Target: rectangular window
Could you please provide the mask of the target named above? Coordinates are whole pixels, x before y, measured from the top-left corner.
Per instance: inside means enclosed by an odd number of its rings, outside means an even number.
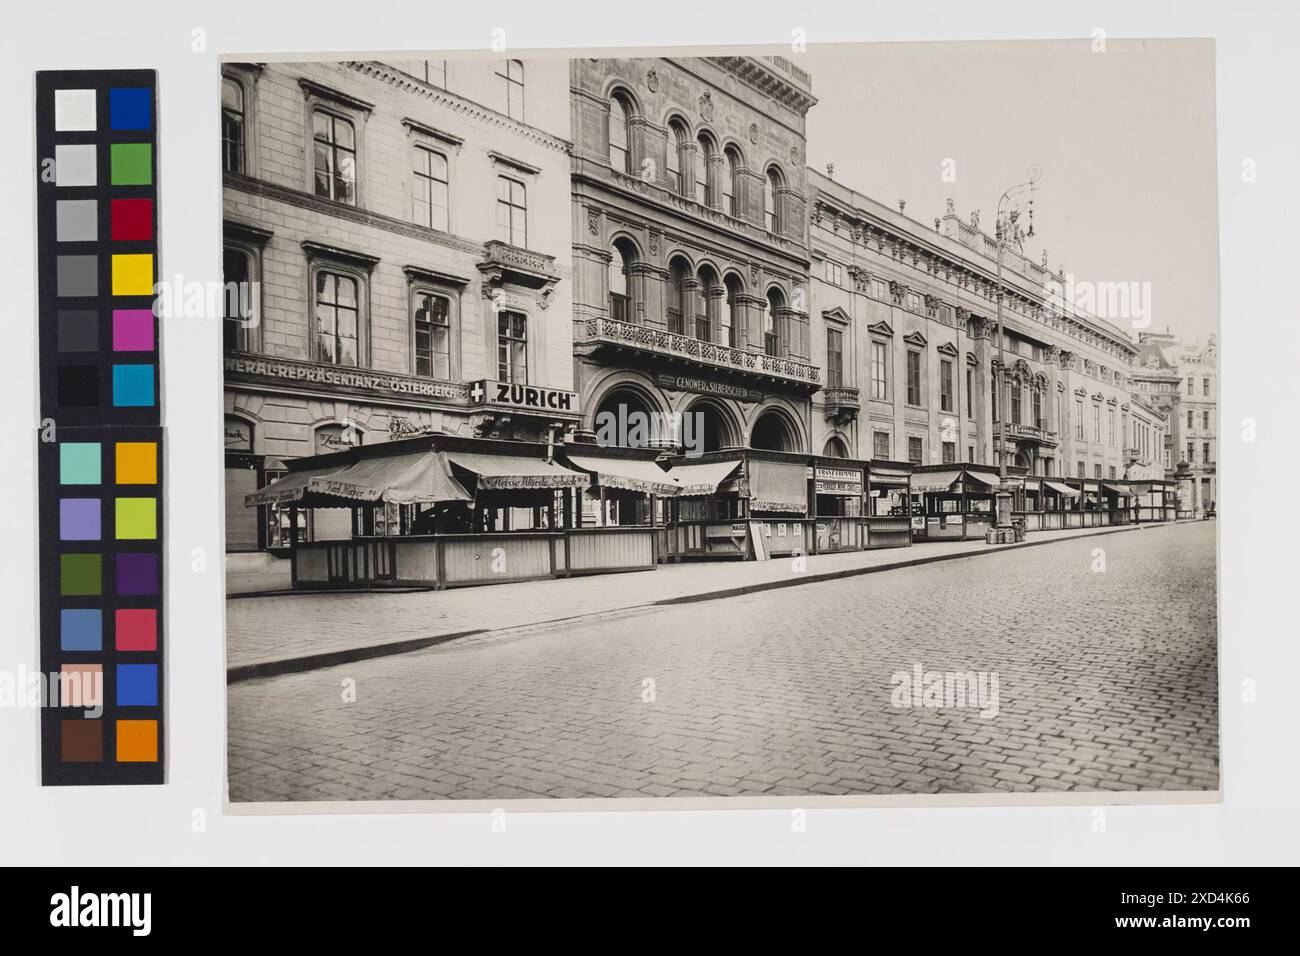
[[[1103,467],[1099,462],[1094,465],[1094,477],[1098,479],[1102,479]]]
[[[1193,442],[1187,442],[1187,454],[1186,458],[1189,463],[1195,463],[1195,448]]]
[[[527,352],[526,317],[519,313],[503,311],[498,314],[498,381],[520,384],[527,384]]]
[[[886,343],[878,341],[871,341],[871,366],[872,398],[876,400],[888,401],[887,360],[888,353]]]
[[[906,305],[908,310],[915,312],[921,312],[922,300],[920,294],[909,291],[906,295]]]
[[[975,463],[975,447],[971,444],[968,448],[968,463]]]
[[[919,465],[924,463],[923,452],[923,442],[921,437],[913,436],[908,436],[908,461],[912,464]]]
[[[1195,380],[1191,376],[1187,380],[1187,394],[1190,396],[1194,395]]]
[[[1204,442],[1202,446],[1202,459],[1203,463],[1208,464],[1212,461],[1211,453],[1211,442]]]
[[[825,280],[834,285],[839,286],[843,286],[843,270],[841,265],[833,260],[827,259],[825,262]]]
[[[1207,409],[1202,412],[1202,428],[1208,431],[1210,428],[1210,413]]]
[[[399,64],[402,69],[424,82],[442,89],[446,89],[446,59],[441,60],[428,60],[406,61]]]
[[[413,191],[413,217],[417,224],[441,231],[448,232],[448,165],[445,156],[424,146],[416,146],[414,150]]]
[[[945,359],[940,362],[941,380],[941,410],[947,412],[954,411],[953,388],[953,362]]]
[[[527,248],[527,214],[526,189],[523,183],[501,175],[498,179],[497,202],[497,226],[496,235],[497,239],[519,248]]]
[[[1194,426],[1194,411],[1190,409],[1187,412],[1187,428],[1191,430]]]
[[[1204,377],[1202,381],[1203,392],[1202,393],[1204,397],[1208,397],[1210,394],[1210,377]]]
[[[1110,479],[1114,479],[1117,477],[1116,472],[1116,467],[1112,465],[1108,467],[1108,476]]]
[[[1099,444],[1101,440],[1100,421],[1100,407],[1095,404],[1092,407],[1092,441]]]
[[[414,328],[415,370],[416,375],[443,380],[451,380],[449,302],[446,297],[426,292],[417,292],[415,298]]]
[[[353,124],[347,120],[317,108],[313,113],[313,134],[315,195],[351,205],[356,205],[356,145]]]
[[[973,404],[973,379],[974,381],[973,369],[968,368],[966,372],[966,411],[968,419],[973,420],[975,419]]]
[[[227,351],[244,351],[249,349],[249,320],[251,313],[250,256],[239,249],[224,248],[223,256],[223,349]]]
[[[870,280],[870,297],[879,300],[884,301],[887,296],[887,287],[884,280],[876,279]]]
[[[1080,460],[1077,464],[1077,476],[1080,478],[1086,478],[1086,463]]]
[[[1085,438],[1084,426],[1084,407],[1081,399],[1076,399],[1075,404],[1075,438],[1081,440]]]
[[[1033,419],[1032,423],[1035,428],[1041,430],[1043,427],[1042,402],[1042,393],[1036,388],[1032,393],[1032,409]]]
[[[843,361],[842,342],[843,336],[841,330],[827,329],[827,386],[832,387],[840,387],[843,383]]]
[[[1010,385],[1010,397],[1011,401],[1010,416],[1010,423],[1018,425],[1022,423],[1022,409],[1023,398],[1022,389],[1020,385],[1013,381]]]
[[[907,355],[907,404],[915,406],[921,406],[921,355],[918,351],[908,350]]]
[[[243,173],[245,169],[245,113],[243,88],[238,82],[228,77],[222,77],[222,144],[223,172]]]
[[[524,67],[520,60],[510,59],[497,66],[496,75],[502,112],[514,119],[522,120],[524,116]]]
[[[946,464],[956,463],[956,443],[952,441],[944,441],[942,444],[942,461]]]
[[[354,367],[358,365],[358,342],[359,310],[356,278],[320,270],[316,275],[315,288],[315,302],[318,360],[324,363]]]
[[[1115,412],[1113,408],[1107,410],[1108,443],[1114,446],[1116,437],[1115,428]]]
[[[873,431],[873,457],[877,459],[889,460],[891,456],[890,443],[890,436],[888,432],[880,431]]]

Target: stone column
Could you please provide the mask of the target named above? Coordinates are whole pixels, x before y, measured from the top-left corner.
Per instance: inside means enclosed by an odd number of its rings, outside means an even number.
[[[666,323],[666,289],[667,271],[643,261],[631,264],[629,278],[634,304],[634,321],[640,324],[663,329]]]

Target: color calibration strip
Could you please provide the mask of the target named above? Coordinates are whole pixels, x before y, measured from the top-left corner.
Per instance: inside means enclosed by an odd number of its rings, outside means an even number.
[[[45,785],[163,783],[164,778],[162,446],[158,325],[154,312],[157,252],[156,74],[152,71],[63,71],[37,73],[38,257],[42,421],[38,433],[41,595],[41,666],[47,705],[42,712],[42,778]]]

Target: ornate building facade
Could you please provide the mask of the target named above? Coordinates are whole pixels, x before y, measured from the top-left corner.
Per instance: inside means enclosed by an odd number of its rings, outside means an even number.
[[[1049,291],[1056,276],[1012,249],[1004,249],[1004,354],[1009,377],[1008,408],[999,410],[992,382],[998,358],[996,322],[996,243],[974,221],[961,221],[952,207],[930,228],[810,169],[810,237],[814,355],[841,371],[814,400],[814,446],[829,453],[909,461],[916,465],[965,462],[998,464],[998,417],[1007,415],[1007,463],[1034,475],[1103,479],[1125,477],[1127,440],[1131,436],[1130,363],[1137,350],[1123,331],[1101,320],[1055,307]]]
[[[564,61],[440,61],[232,64],[223,65],[224,278],[227,285],[224,328],[227,550],[252,551],[284,544],[277,515],[244,507],[244,496],[277,476],[287,459],[431,431],[470,436],[535,439],[578,420],[570,340],[569,125],[567,65]],[[320,537],[347,536],[347,510],[322,510],[305,531]]]
[[[1178,481],[1181,513],[1198,516],[1217,502],[1217,341],[1212,334],[1205,343],[1182,344],[1172,332],[1142,332],[1139,337],[1140,350],[1135,362],[1135,390],[1168,417],[1169,423],[1164,461],[1166,476]]]
[[[780,57],[715,57],[711,58],[603,59],[575,58],[570,63],[572,150],[572,236],[574,377],[587,428],[596,429],[599,417],[637,414],[665,421],[695,423],[699,450],[747,446],[793,452],[809,450],[812,439],[811,396],[821,385],[821,371],[811,354],[807,300],[808,262],[806,228],[805,115],[814,102],[807,75]]]

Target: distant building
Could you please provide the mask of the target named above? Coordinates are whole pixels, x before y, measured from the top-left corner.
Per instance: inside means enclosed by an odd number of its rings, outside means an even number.
[[[1210,335],[1205,343],[1182,344],[1171,332],[1142,334],[1134,372],[1134,388],[1151,406],[1164,413],[1169,421],[1165,461],[1166,477],[1177,476],[1180,483],[1181,510],[1192,515],[1200,515],[1217,502],[1217,344],[1215,335]]]
[[[1004,352],[1009,383],[1007,409],[998,408],[993,386],[997,357],[996,242],[976,225],[959,219],[951,206],[933,229],[810,169],[813,344],[814,360],[843,368],[835,389],[830,383],[814,398],[815,446],[857,457],[905,460],[917,465],[964,462],[995,465],[999,462],[998,421],[1006,417],[1007,463],[1033,475],[1100,479],[1124,477],[1130,422],[1130,363],[1137,350],[1124,331],[1102,320],[1052,308],[1048,293],[1055,276],[1014,249],[1004,249]]]

